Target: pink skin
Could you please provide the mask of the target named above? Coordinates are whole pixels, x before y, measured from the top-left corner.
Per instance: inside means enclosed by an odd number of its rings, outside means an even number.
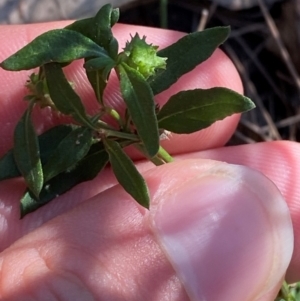
[[[233,212],[240,217],[238,227],[246,230],[232,237],[238,248],[223,261],[224,269],[216,267],[212,274],[219,286],[212,288],[214,284],[199,275],[199,286],[209,300],[240,300],[241,290],[245,300],[273,300],[286,268],[276,266],[277,276],[272,278],[268,273],[272,268],[272,250],[276,250],[276,256],[283,262],[288,261],[292,242],[283,242],[291,233],[288,214],[284,213],[280,223],[277,215],[267,210],[261,211],[261,200],[245,183],[253,184],[262,195],[259,185],[265,183],[266,190],[274,201],[274,208],[285,208],[275,187],[260,174],[221,163],[202,159],[213,159],[248,166],[262,172],[276,184],[287,202],[292,220],[295,243],[293,256],[286,275],[291,282],[300,279],[299,207],[300,188],[297,180],[300,167],[299,144],[290,142],[273,142],[227,148],[222,147],[231,136],[239,119],[237,114],[219,122],[207,129],[191,135],[174,135],[163,144],[171,154],[175,155],[177,162],[157,168],[149,163],[138,162],[137,166],[144,174],[149,185],[152,201],[150,213],[139,207],[117,184],[111,172],[108,168],[94,180],[80,185],[39,210],[19,220],[18,200],[24,189],[24,183],[19,179],[0,182],[0,300],[9,300],[197,300],[199,291],[193,291],[186,282],[181,267],[168,248],[169,235],[164,238],[162,231],[179,233],[184,223],[190,224],[188,218],[176,224],[185,208],[170,210],[176,219],[173,229],[162,222],[168,214],[168,208],[164,215],[165,203],[172,204],[172,197],[178,195],[192,201],[194,188],[201,185],[203,193],[209,194],[213,187],[220,191],[224,181],[225,192],[229,181],[238,186],[236,194],[225,193],[223,204],[214,207],[212,202],[188,202],[200,212],[195,220],[206,220],[202,212],[222,208],[222,212]],[[161,104],[165,103],[169,96],[182,89],[205,88],[224,86],[242,93],[241,81],[232,63],[221,50],[217,50],[210,59],[182,78],[171,88],[157,96],[156,100]],[[0,117],[0,157],[11,147],[13,130],[26,105],[22,100],[25,91],[24,83],[31,72],[27,71],[17,73],[0,70],[1,85],[0,100],[1,104]],[[23,26],[0,26],[0,62],[45,30],[66,26],[66,22]],[[164,47],[181,37],[183,33],[140,27],[116,25],[114,31],[122,46],[132,33],[138,32],[147,36],[147,41]],[[76,62],[67,69],[68,76],[76,85],[90,112],[95,109],[95,99],[84,78],[84,73],[78,68],[82,62]],[[34,115],[36,128],[41,132],[64,120],[44,109]],[[225,232],[219,231],[213,240],[212,249],[205,250],[205,257],[199,250],[198,266],[210,269],[209,259],[214,262],[213,254]],[[117,88],[117,80],[113,77],[106,92],[107,100],[121,110],[122,104]],[[238,258],[244,258],[239,264],[241,268],[227,273],[227,263]],[[240,185],[226,175],[228,170],[228,174],[238,174],[245,181]],[[234,223],[223,218],[221,229],[230,228]],[[234,202],[241,197],[240,186],[249,197],[241,202]],[[214,292],[223,285],[224,289],[218,299]],[[271,239],[272,233],[281,239],[279,244]],[[247,238],[258,231],[250,245]],[[242,256],[243,245],[250,253]],[[264,238],[263,242],[256,238],[260,235]],[[139,158],[137,154],[132,152],[133,158]],[[255,220],[253,226],[249,221]]]

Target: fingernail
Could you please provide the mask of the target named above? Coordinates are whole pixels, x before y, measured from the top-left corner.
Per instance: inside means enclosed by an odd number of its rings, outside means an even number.
[[[155,201],[150,214],[151,224],[158,241],[182,283],[191,300],[255,300],[268,292],[279,282],[286,270],[291,258],[293,247],[293,233],[290,215],[287,205],[276,186],[267,178],[258,172],[242,166],[220,163],[204,173],[176,187],[166,195]]]

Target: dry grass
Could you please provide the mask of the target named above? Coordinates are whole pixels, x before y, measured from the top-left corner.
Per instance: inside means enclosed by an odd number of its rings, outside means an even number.
[[[243,80],[246,95],[250,97],[257,105],[257,109],[244,115],[234,136],[228,144],[240,144],[283,139],[296,141],[300,141],[300,129],[299,125],[300,117],[300,57],[299,53],[300,45],[300,10],[296,0],[287,0],[277,3],[271,7],[266,7],[263,1],[259,0],[259,6],[250,9],[239,11],[231,11],[221,7],[209,1],[185,0],[169,0],[168,13],[168,28],[190,32],[201,28],[219,25],[230,25],[232,29],[231,36],[223,47],[234,62]],[[159,1],[141,0],[122,7],[121,21],[133,24],[142,24],[150,26],[159,26]]]

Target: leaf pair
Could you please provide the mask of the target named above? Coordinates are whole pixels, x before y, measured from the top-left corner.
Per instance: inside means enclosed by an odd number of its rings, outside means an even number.
[[[22,216],[36,209],[45,204],[55,197],[67,191],[80,182],[90,180],[94,178],[108,162],[108,155],[105,150],[102,141],[92,145],[92,132],[90,129],[76,126],[64,125],[60,125],[49,130],[38,137],[31,130],[31,123],[23,122],[28,113],[26,112],[16,128],[15,139],[20,140],[14,145],[14,149],[8,152],[5,156],[0,159],[1,180],[17,177],[23,175],[29,189],[25,194],[21,200]],[[33,143],[25,139],[27,137],[34,140],[37,145],[36,149],[32,148]],[[39,162],[39,173],[36,174],[35,162]],[[40,182],[36,182],[37,177],[41,177]],[[36,183],[41,183],[37,190]],[[22,134],[25,131],[29,133],[26,135]],[[27,127],[30,129],[23,129]]]
[[[82,183],[82,182],[91,180],[96,177],[99,172],[103,169],[108,162],[108,155],[103,146],[103,142],[99,142],[99,143],[92,145],[90,149],[86,155],[78,162],[80,163],[75,164],[70,168],[58,174],[46,182],[43,187],[40,193],[39,199],[37,199],[28,189],[22,198],[20,204],[21,214],[21,218],[27,214],[33,211],[46,204],[55,198],[66,192],[78,184]]]

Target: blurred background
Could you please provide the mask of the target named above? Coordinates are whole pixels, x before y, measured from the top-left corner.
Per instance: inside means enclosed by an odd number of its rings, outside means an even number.
[[[109,2],[116,7],[120,7],[121,13],[120,22],[126,23],[168,28],[186,32],[190,32],[220,25],[230,25],[232,29],[230,38],[222,47],[234,62],[243,80],[246,95],[250,97],[257,105],[257,109],[243,115],[242,119],[236,131],[229,144],[240,144],[283,139],[300,141],[300,5],[300,0],[164,0],[18,0],[0,0],[0,24],[11,24],[41,22],[54,20],[75,19],[91,16],[104,4]]]

